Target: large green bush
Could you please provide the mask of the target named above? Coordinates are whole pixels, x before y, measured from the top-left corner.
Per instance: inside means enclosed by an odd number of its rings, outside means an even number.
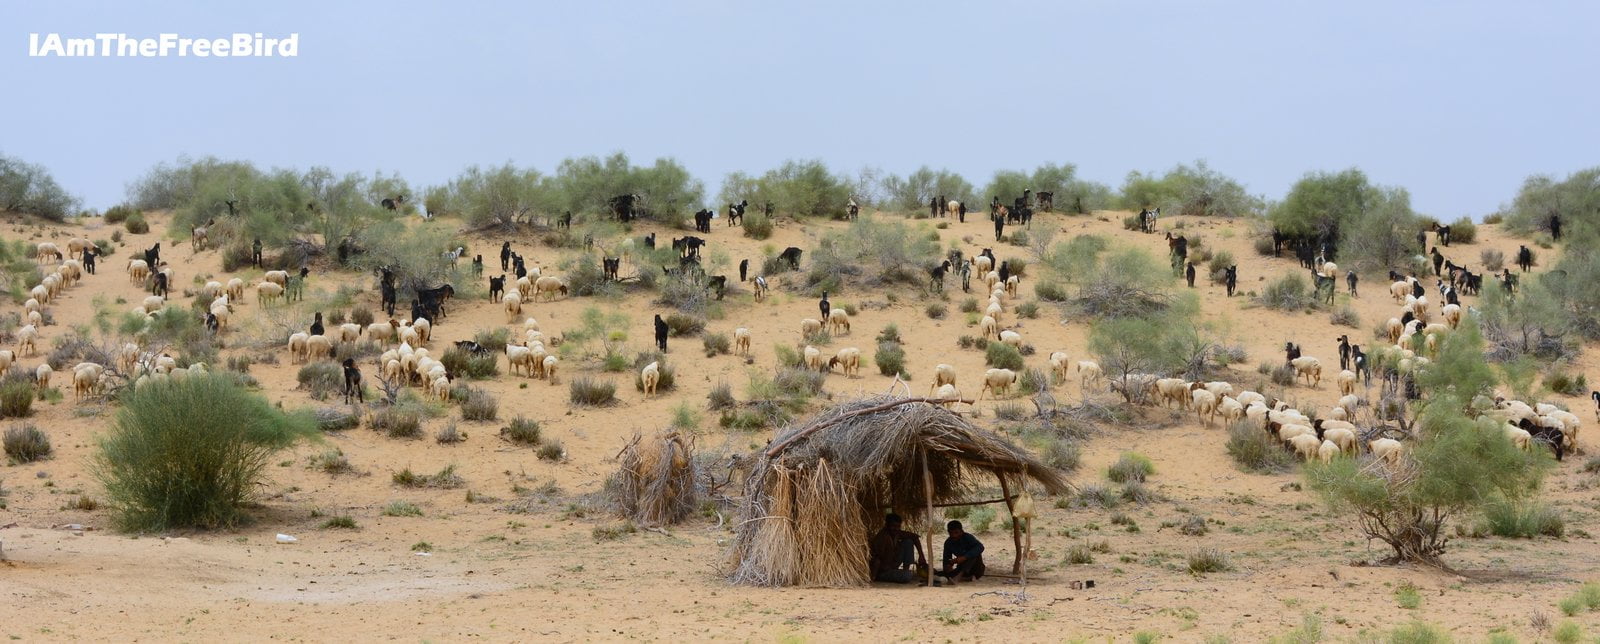
[[[1138,211],[1144,208],[1162,207],[1164,215],[1181,215],[1233,217],[1258,215],[1264,211],[1264,202],[1260,197],[1249,194],[1242,184],[1210,168],[1202,159],[1191,166],[1180,164],[1159,177],[1134,171],[1128,175],[1121,189],[1121,207],[1126,210]]]
[[[127,396],[108,433],[100,439],[93,463],[95,475],[105,487],[119,527],[134,531],[156,531],[190,527],[211,528],[234,526],[245,517],[245,505],[259,493],[274,454],[318,432],[315,419],[305,414],[284,414],[261,396],[247,392],[227,376],[197,375],[147,386]]]
[[[49,171],[42,166],[25,162],[16,158],[0,155],[0,211],[24,213],[59,222],[64,220],[77,209],[79,201],[58,184]]]
[[[773,202],[776,213],[799,217],[838,217],[845,213],[852,191],[852,181],[842,176],[833,174],[821,160],[796,161],[790,160],[756,178],[742,172],[731,173],[725,178],[719,195],[722,202],[729,204],[747,200],[752,208],[762,208],[766,202]]]

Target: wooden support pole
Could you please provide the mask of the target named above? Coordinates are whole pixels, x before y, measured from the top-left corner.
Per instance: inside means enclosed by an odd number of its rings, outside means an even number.
[[[1011,519],[1015,556],[1012,574],[1018,574],[1021,569],[1023,557],[1021,531],[1019,521],[1015,516],[1014,512],[1013,497],[1010,492],[1005,475],[997,472],[1007,510],[1011,515]]]
[[[933,548],[933,537],[935,520],[934,515],[933,490],[926,446],[921,451],[921,463],[925,496],[927,505],[926,528],[926,542],[925,555],[928,561],[926,580],[928,589],[933,587],[933,569],[935,560]]]

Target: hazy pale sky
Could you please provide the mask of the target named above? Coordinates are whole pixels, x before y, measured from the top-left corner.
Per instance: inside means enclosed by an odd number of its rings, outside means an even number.
[[[1443,217],[1484,214],[1510,198],[1529,173],[1565,173],[1600,162],[1598,4],[1591,2],[834,2],[403,2],[0,2],[0,152],[48,166],[65,186],[99,209],[120,201],[126,184],[154,164],[183,154],[251,160],[264,167],[327,165],[339,171],[398,171],[417,186],[442,182],[470,164],[518,163],[549,172],[564,157],[625,151],[639,164],[673,155],[715,190],[729,170],[760,172],[791,158],[820,158],[848,174],[868,165],[904,175],[923,164],[957,170],[979,187],[999,168],[1030,169],[1043,162],[1075,163],[1083,176],[1117,186],[1129,170],[1157,170],[1202,158],[1257,192],[1277,199],[1305,171],[1360,166],[1377,182],[1408,187],[1420,212]],[[300,33],[299,57],[286,59],[29,58],[28,35],[35,32],[83,38],[98,32],[223,38],[233,32]]]

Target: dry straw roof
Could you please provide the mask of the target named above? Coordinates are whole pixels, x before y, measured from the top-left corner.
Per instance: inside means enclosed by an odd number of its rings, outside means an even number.
[[[853,586],[867,583],[867,530],[877,528],[885,511],[898,511],[909,516],[923,516],[928,502],[922,470],[925,453],[933,503],[965,502],[983,481],[1002,476],[1018,488],[1030,481],[1046,494],[1060,494],[1070,489],[1066,477],[994,433],[978,428],[958,415],[922,399],[881,396],[851,401],[783,429],[765,452],[758,454],[747,479],[728,574],[734,583],[767,586]]]

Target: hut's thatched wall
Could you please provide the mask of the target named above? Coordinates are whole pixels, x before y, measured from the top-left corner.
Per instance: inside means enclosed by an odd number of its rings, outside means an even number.
[[[780,430],[767,452],[757,454],[747,479],[730,559],[730,578],[734,583],[754,585],[852,586],[868,583],[867,540],[885,512],[897,511],[910,516],[923,515],[928,502],[924,480],[931,483],[934,504],[964,501],[981,482],[1003,476],[1018,485],[1029,478],[1047,493],[1062,493],[1070,488],[1065,478],[1020,448],[936,405],[883,396],[852,401]],[[929,475],[923,476],[923,454]]]

